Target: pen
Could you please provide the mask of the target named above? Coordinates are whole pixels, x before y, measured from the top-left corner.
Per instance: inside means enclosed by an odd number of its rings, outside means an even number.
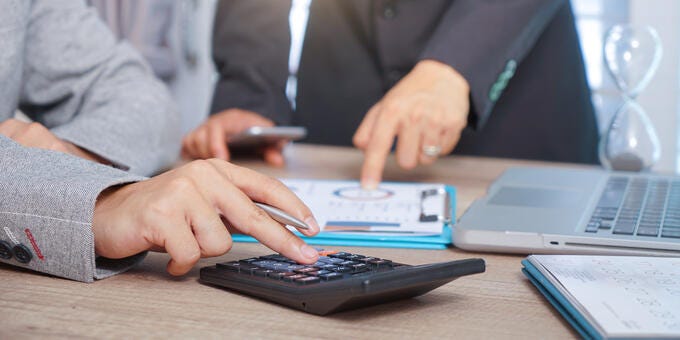
[[[285,225],[289,225],[298,229],[304,229],[306,230],[310,229],[307,224],[292,216],[281,210],[270,205],[265,204],[261,203],[255,202],[255,205],[259,207],[265,211],[270,217],[280,223]]]

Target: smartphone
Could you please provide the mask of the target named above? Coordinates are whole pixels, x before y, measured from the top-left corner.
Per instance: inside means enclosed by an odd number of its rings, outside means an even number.
[[[298,126],[286,126],[264,127],[259,127],[255,126],[247,129],[238,134],[229,137],[228,145],[231,147],[241,148],[248,147],[254,147],[277,143],[282,140],[293,141],[303,139],[307,134],[306,128]]]

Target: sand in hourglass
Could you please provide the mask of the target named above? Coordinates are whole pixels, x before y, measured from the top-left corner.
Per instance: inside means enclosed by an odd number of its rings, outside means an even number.
[[[639,156],[633,153],[629,152],[625,152],[615,156],[610,159],[611,168],[616,170],[623,171],[627,171],[638,172],[644,170],[644,163],[643,159]]]

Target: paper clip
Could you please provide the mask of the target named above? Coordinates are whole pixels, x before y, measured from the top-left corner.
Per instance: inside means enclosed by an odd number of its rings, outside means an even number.
[[[421,222],[437,222],[450,223],[451,221],[450,196],[447,190],[443,188],[433,189],[424,190],[421,192],[420,211],[421,209],[419,220]],[[441,196],[439,195],[444,195],[445,199],[444,200],[443,214],[427,214],[425,211],[424,203],[426,199],[436,196]]]

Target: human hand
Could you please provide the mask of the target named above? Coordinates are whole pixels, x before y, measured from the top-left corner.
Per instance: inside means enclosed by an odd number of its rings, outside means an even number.
[[[308,224],[310,229],[300,231],[309,237],[318,233],[319,227],[308,207],[284,185],[277,180],[218,159],[195,161],[145,181],[107,189],[100,196],[96,202],[92,226],[95,243],[95,252],[101,256],[114,259],[127,257],[147,250],[166,251],[171,257],[166,270],[173,275],[181,275],[189,271],[201,257],[219,256],[229,251],[233,243],[229,234],[237,231],[254,237],[270,248],[298,262],[309,264],[314,263],[318,257],[317,252],[255,205],[253,201],[265,203],[278,207]]]
[[[38,148],[62,152],[86,159],[104,164],[109,164],[106,160],[56,136],[51,131],[41,124],[36,122],[29,123],[14,119],[9,119],[0,123],[0,133],[22,145],[28,147]]]
[[[266,127],[275,126],[274,122],[254,112],[238,109],[228,109],[217,114],[210,116],[207,121],[184,137],[182,145],[182,152],[184,156],[195,159],[207,159],[213,157],[228,161],[230,158],[230,152],[228,147],[229,137],[237,134],[251,127],[257,126]],[[282,153],[283,148],[287,142],[283,142],[265,146],[261,151],[264,158],[267,163],[276,166],[283,166],[285,162]]]
[[[365,152],[365,157],[361,173],[362,186],[369,189],[377,187],[382,178],[383,169],[395,138],[398,137],[396,153],[398,164],[405,169],[411,169],[420,164],[432,164],[440,154],[449,154],[458,142],[461,132],[466,125],[469,108],[469,86],[466,80],[450,66],[433,60],[425,60],[420,62],[376,104],[368,112],[353,137],[354,145]]]

